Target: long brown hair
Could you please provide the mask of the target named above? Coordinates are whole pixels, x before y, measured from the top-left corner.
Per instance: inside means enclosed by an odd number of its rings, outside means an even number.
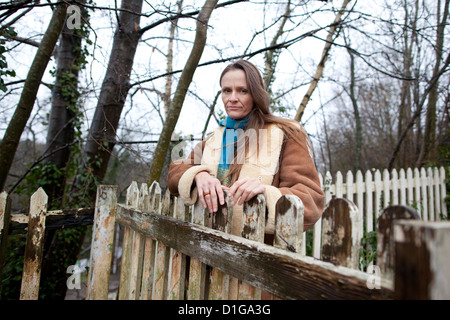
[[[223,70],[219,80],[220,86],[223,77],[226,73],[232,70],[242,70],[246,74],[247,86],[250,93],[253,99],[254,105],[250,113],[250,118],[246,130],[251,129],[255,129],[256,134],[269,124],[276,124],[284,133],[286,138],[291,138],[302,146],[306,143],[308,151],[311,152],[312,148],[310,142],[304,129],[299,123],[293,120],[280,118],[272,114],[270,110],[270,97],[268,92],[265,87],[261,74],[255,65],[246,60],[239,60],[230,64]],[[230,165],[227,176],[231,175],[232,179],[232,183],[237,180],[243,161],[238,161],[234,160]],[[248,152],[248,147],[247,143],[238,143],[238,146],[245,147]],[[237,152],[238,155],[243,153]]]

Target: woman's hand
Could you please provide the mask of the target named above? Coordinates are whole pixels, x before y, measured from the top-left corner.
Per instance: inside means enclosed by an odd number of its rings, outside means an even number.
[[[265,187],[258,179],[254,178],[245,177],[236,181],[228,190],[228,196],[233,197],[232,203],[234,206],[237,202],[240,206],[246,201],[251,199],[258,194],[265,192]]]
[[[198,192],[198,196],[204,208],[208,208],[209,212],[217,212],[218,208],[218,204],[219,202],[222,206],[225,202],[224,194],[223,190],[225,187],[221,185],[220,181],[216,178],[205,171],[197,173],[194,179],[197,187]]]

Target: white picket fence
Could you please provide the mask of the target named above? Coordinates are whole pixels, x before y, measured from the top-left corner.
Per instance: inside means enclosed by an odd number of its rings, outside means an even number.
[[[447,208],[445,204],[446,191],[445,178],[445,167],[436,168],[408,169],[393,170],[390,172],[385,168],[382,173],[379,169],[374,172],[369,170],[364,174],[360,171],[356,171],[356,176],[349,170],[344,178],[342,173],[338,171],[334,181],[329,171],[325,174],[325,180],[321,174],[319,176],[322,187],[325,193],[326,203],[334,197],[339,198],[345,198],[355,203],[358,208],[361,218],[361,229],[368,233],[376,229],[376,223],[382,209],[390,205],[405,205],[414,207],[424,221],[440,221],[442,216],[447,216]],[[320,239],[315,237],[314,241],[313,256],[319,256],[320,244]],[[314,234],[320,235],[321,223],[316,223]]]
[[[405,205],[413,207],[419,214],[424,221],[440,221],[442,216],[447,217],[447,208],[445,202],[446,193],[445,176],[445,167],[436,168],[408,169],[393,170],[389,172],[386,168],[382,173],[379,169],[374,172],[369,170],[364,174],[358,170],[355,176],[350,170],[346,173],[345,182],[342,172],[337,172],[334,182],[329,171],[325,176],[319,175],[320,181],[326,197],[326,203],[334,197],[339,198],[345,198],[355,203],[360,213],[361,231],[370,232],[376,229],[377,220],[383,209],[389,205]],[[321,223],[316,223],[314,227],[313,257],[320,257],[320,234]]]

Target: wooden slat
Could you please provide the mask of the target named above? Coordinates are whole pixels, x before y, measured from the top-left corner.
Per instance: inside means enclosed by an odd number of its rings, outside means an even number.
[[[119,287],[119,300],[126,300],[130,299],[129,295],[131,276],[131,268],[133,248],[134,236],[134,231],[125,226],[124,231],[122,246],[122,252],[121,267]],[[136,208],[138,202],[139,192],[138,187],[136,182],[132,182],[132,183],[127,190],[126,204],[131,206],[132,208]]]
[[[117,200],[117,186],[106,186],[100,185],[97,190],[94,225],[93,226],[88,280],[86,299],[91,300],[108,300],[109,283],[114,239],[115,215]]]
[[[195,257],[190,256],[190,264],[187,295],[188,300],[201,300],[205,299],[207,274],[206,268],[207,266]],[[201,226],[205,226],[207,217],[206,216],[205,210],[199,199],[198,201],[194,204],[192,220],[194,224]],[[178,248],[170,246],[186,254],[188,254]]]
[[[144,253],[143,262],[142,278],[141,299],[144,300],[148,300],[152,298],[153,291],[154,271],[155,264],[156,246],[156,240],[149,237],[145,237]],[[149,188],[149,210],[153,212],[160,213],[161,193],[161,189],[159,184],[155,180]]]
[[[176,250],[171,250],[170,265],[169,286],[168,299],[173,300],[180,300],[184,299],[185,282],[186,268],[186,262],[187,256]],[[186,221],[186,214],[188,214],[188,208],[180,198],[175,198],[175,208],[174,212],[173,217],[181,221]]]
[[[169,286],[169,276],[170,254],[171,248],[161,241],[157,241],[156,248],[156,257],[154,279],[153,297],[151,298],[154,300],[167,300],[168,296]],[[174,208],[173,207],[174,203],[173,198],[168,190],[166,190],[161,203],[161,216],[172,216]]]
[[[450,277],[447,266],[450,259],[450,222],[443,222],[412,220],[397,220],[394,225],[395,253],[395,298],[399,299],[416,300],[414,299],[450,300]]]
[[[11,214],[10,213],[11,204],[11,200],[6,191],[0,193],[0,292],[1,294],[2,282],[2,278],[4,265],[6,258],[6,252],[8,236],[9,231],[10,219]]]
[[[278,248],[294,252],[300,253],[302,248],[304,208],[303,204],[297,196],[289,195],[285,195],[279,199],[276,205],[276,217],[275,223],[274,246]]]
[[[243,208],[243,220],[242,236],[243,238],[263,243],[264,242],[266,202],[264,197],[261,194],[244,203]],[[253,286],[239,279],[238,284],[238,300],[248,300],[261,299],[261,289]]]
[[[346,268],[334,266],[330,263],[303,256],[260,243],[200,226],[152,213],[138,214],[133,209],[119,204],[116,219],[122,224],[127,226],[152,238],[157,238],[171,247],[204,263],[216,268],[284,299],[390,299],[394,295],[388,283],[381,283],[381,289],[371,290],[366,286],[370,275],[363,272]]]
[[[357,269],[359,262],[359,246],[360,242],[358,209],[352,202],[346,199],[333,199],[327,204],[322,217],[322,260],[331,262],[336,265],[345,266],[350,268]]]
[[[396,206],[390,206],[384,209],[378,220],[377,237],[377,265],[380,269],[380,275],[386,279],[391,281],[393,280],[394,264],[394,243],[393,239],[394,233],[393,227],[394,225],[394,221],[402,219],[420,219],[420,217],[414,209],[406,206],[394,205]]]
[[[216,268],[211,268],[210,273],[210,280],[208,294],[208,300],[227,300],[229,296],[229,289],[230,279],[229,275],[223,272]],[[233,214],[231,198],[227,196],[225,196],[226,201],[224,205],[219,205],[218,212],[212,216],[212,228],[226,233],[231,233],[233,220],[232,219]]]
[[[45,230],[45,222],[48,198],[43,189],[39,188],[32,196],[30,200],[30,211],[24,261],[21,290],[20,295],[20,300],[37,300],[38,298],[40,279],[42,258]]]
[[[136,300],[140,298],[141,283],[142,277],[142,268],[144,251],[144,247],[145,237],[138,233],[134,233],[133,245],[132,252],[132,257],[130,269],[130,277],[129,294],[128,298],[131,300]],[[138,198],[135,204],[136,208],[143,210],[148,210],[148,189],[147,184],[143,183],[139,191]]]
[[[303,228],[304,216],[304,206],[301,200],[297,196],[291,195],[284,195],[277,201],[276,208],[274,239],[274,247],[292,252],[296,252],[305,255],[303,242],[304,238]],[[278,300],[280,297],[271,296],[271,300]]]
[[[88,225],[92,225],[94,217],[95,209],[93,206],[88,208],[80,208],[68,209],[56,210],[48,211],[46,215],[46,230],[51,230],[71,227],[75,226]],[[20,233],[24,233],[26,228],[28,224],[29,216],[25,214],[12,214],[10,221],[10,227],[9,229],[11,234]]]

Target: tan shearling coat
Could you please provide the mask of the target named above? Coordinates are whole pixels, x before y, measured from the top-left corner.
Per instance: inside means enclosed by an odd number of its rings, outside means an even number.
[[[312,227],[317,220],[321,217],[324,205],[324,194],[321,188],[317,171],[309,152],[305,137],[301,145],[291,139],[286,138],[280,128],[276,125],[268,125],[265,130],[260,130],[260,136],[257,143],[250,138],[250,147],[245,163],[242,167],[239,178],[252,177],[259,179],[266,187],[265,197],[268,209],[268,217],[266,221],[266,233],[273,234],[276,202],[282,195],[291,194],[297,195],[302,201],[305,207],[304,216],[304,231]],[[168,188],[173,195],[180,196],[187,205],[194,204],[198,198],[194,178],[198,172],[205,171],[216,177],[222,147],[221,146],[224,127],[219,127],[205,140],[198,144],[187,159],[180,159],[172,162],[169,170],[168,181]],[[242,215],[242,206],[236,205],[234,209],[232,234],[238,235],[237,230],[241,223]],[[259,144],[259,150],[255,149]]]

